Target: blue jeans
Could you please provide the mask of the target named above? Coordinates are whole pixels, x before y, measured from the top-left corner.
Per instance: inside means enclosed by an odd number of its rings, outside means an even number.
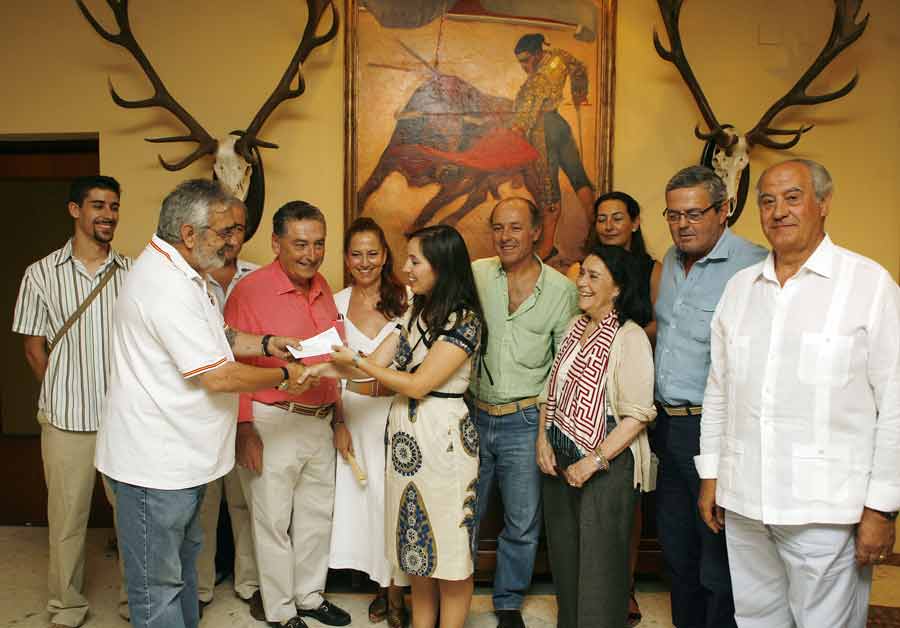
[[[166,490],[145,488],[107,478],[116,496],[117,505],[118,545],[124,560],[131,623],[134,628],[196,628],[199,623],[196,560],[202,544],[202,532],[198,515],[205,490],[205,485],[179,490]]]
[[[479,522],[483,520],[495,482],[499,488],[504,510],[504,527],[498,536],[496,569],[494,574],[493,601],[495,610],[519,610],[531,582],[541,526],[541,475],[536,463],[535,445],[539,414],[537,406],[502,416],[492,416],[476,408],[474,416],[479,435],[480,466],[477,493]]]

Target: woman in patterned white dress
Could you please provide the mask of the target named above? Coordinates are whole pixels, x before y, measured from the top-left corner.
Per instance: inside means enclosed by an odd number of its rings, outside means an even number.
[[[405,628],[407,621],[402,588],[392,585],[391,570],[384,542],[385,452],[384,437],[387,418],[394,393],[370,377],[359,380],[348,380],[342,390],[343,421],[334,423],[334,442],[337,452],[334,508],[329,567],[336,569],[354,569],[365,573],[381,587],[369,608],[369,619],[372,624],[386,620],[390,628]],[[408,306],[407,290],[393,275],[393,258],[382,228],[372,218],[357,218],[344,235],[345,263],[351,277],[351,286],[334,295],[335,303],[345,322],[345,337],[351,350],[365,354],[373,353],[384,339],[393,332]],[[358,481],[348,460],[351,454],[368,476],[364,486]]]
[[[408,576],[412,586],[413,628],[433,628],[440,608],[440,628],[462,628],[471,603],[478,461],[478,436],[462,397],[487,334],[464,240],[454,228],[439,224],[416,231],[409,236],[408,259],[403,268],[414,296],[413,306],[397,330],[370,356],[362,356],[345,347],[335,347],[332,363],[309,369],[313,375],[360,377],[360,371],[396,391],[388,422],[388,454],[386,494],[386,542],[393,567]]]

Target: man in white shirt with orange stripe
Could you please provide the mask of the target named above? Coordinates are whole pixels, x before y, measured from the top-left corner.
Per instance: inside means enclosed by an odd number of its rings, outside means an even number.
[[[873,563],[881,562],[893,549],[895,520],[900,503],[900,287],[876,262],[835,245],[825,233],[824,223],[830,209],[832,181],[825,167],[807,160],[791,160],[766,169],[757,186],[762,228],[774,251],[764,261],[737,273],[728,284],[712,321],[711,366],[703,404],[700,451],[694,460],[701,480],[700,515],[714,532],[725,530],[738,626],[742,628],[821,627],[864,628],[866,621]]]
[[[195,559],[203,540],[197,514],[207,483],[225,475],[233,466],[238,392],[277,387],[298,394],[316,382],[308,380],[300,384],[305,369],[297,362],[274,368],[253,367],[234,361],[234,354],[250,356],[268,353],[288,359],[287,344],[299,344],[295,338],[248,335],[227,327],[207,286],[206,273],[222,265],[228,250],[234,246],[238,220],[229,197],[218,182],[197,179],[184,182],[163,200],[157,233],[135,263],[118,297],[111,341],[111,378],[96,446],[96,466],[108,478],[116,496],[119,547],[124,557],[132,625],[136,628],[195,628],[199,621]]]

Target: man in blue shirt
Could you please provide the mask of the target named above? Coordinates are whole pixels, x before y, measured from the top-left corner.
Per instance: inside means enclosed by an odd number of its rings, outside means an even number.
[[[767,250],[733,234],[727,227],[728,205],[725,183],[711,170],[699,165],[680,170],[666,185],[666,217],[674,244],[665,256],[655,311],[658,328],[655,352],[656,383],[655,396],[659,410],[652,445],[660,460],[657,488],[657,518],[659,539],[671,578],[672,623],[678,628],[724,628],[736,626],[724,534],[714,535],[700,520],[697,505],[700,481],[692,458],[698,454],[702,403],[710,362],[710,321],[727,282],[736,272],[765,258]]]

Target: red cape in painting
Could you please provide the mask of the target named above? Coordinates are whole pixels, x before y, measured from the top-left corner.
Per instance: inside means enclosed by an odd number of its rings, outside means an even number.
[[[468,150],[459,152],[442,150],[418,144],[406,147],[406,158],[415,160],[417,152],[420,158],[427,159],[427,156],[437,157],[454,164],[489,172],[516,170],[537,159],[539,155],[536,149],[518,132],[505,128],[499,128],[490,131],[480,138]]]

